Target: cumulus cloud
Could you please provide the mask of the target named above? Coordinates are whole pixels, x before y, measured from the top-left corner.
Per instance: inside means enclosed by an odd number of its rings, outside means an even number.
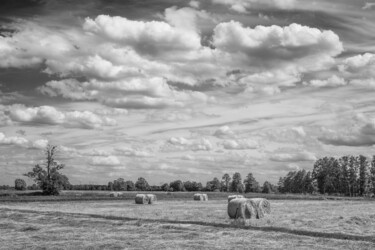
[[[38,139],[34,141],[31,141],[23,137],[15,136],[6,136],[4,133],[0,132],[0,145],[12,145],[30,149],[45,149],[48,144],[48,140],[44,139]]]
[[[193,0],[189,2],[189,5],[194,8],[199,9],[200,5],[200,2],[195,0]]]
[[[291,65],[291,63],[300,63],[294,67],[300,71],[304,71],[322,68],[328,64],[333,62],[333,57],[339,54],[343,51],[343,46],[339,38],[334,32],[327,30],[322,31],[318,29],[293,23],[288,26],[282,27],[274,25],[269,27],[263,26],[257,26],[254,28],[245,27],[239,22],[232,21],[225,23],[220,23],[214,28],[213,45],[218,49],[231,54],[235,61],[240,62],[256,67],[276,66],[280,67],[280,63],[287,65]]]
[[[230,138],[235,136],[235,134],[231,129],[229,126],[223,126],[219,128],[213,133],[213,136],[220,138]]]
[[[323,128],[322,130],[322,134],[319,138],[320,141],[324,143],[329,145],[340,146],[348,146],[355,147],[370,146],[375,145],[375,118],[371,118],[361,114],[360,114],[353,118],[354,124],[350,124],[350,127],[344,126],[336,131],[336,130],[329,129]]]
[[[90,164],[96,166],[116,166],[120,165],[120,160],[115,156],[109,155],[111,156],[97,156],[93,157],[90,161]]]
[[[49,141],[45,139],[41,139],[37,140],[33,142],[32,143],[32,148],[41,149],[45,149],[49,143]]]
[[[0,132],[0,144],[7,145],[15,145],[23,147],[27,147],[29,143],[30,142],[26,139],[22,137],[14,136],[16,137],[6,137],[4,133]]]
[[[152,157],[153,155],[153,154],[147,151],[136,149],[128,147],[119,147],[121,148],[116,148],[115,150],[118,154],[130,157],[137,157],[141,158]]]
[[[147,22],[130,20],[126,18],[117,16],[113,17],[106,15],[98,15],[95,19],[87,18],[86,19],[83,25],[84,30],[101,36],[126,45],[131,46],[140,54],[145,54],[156,55],[160,53],[172,53],[172,51],[180,51],[193,50],[201,47],[199,35],[194,32],[188,32],[184,29],[179,29],[170,25],[168,23],[156,21]]]
[[[112,119],[105,117],[100,117],[89,111],[76,111],[62,112],[51,106],[29,107],[22,105],[12,105],[7,107],[9,114],[9,118],[16,122],[27,124],[32,124],[37,125],[41,124],[48,125],[62,125],[66,127],[84,128],[89,129],[99,128],[103,126],[112,126],[116,125],[116,121]]]
[[[343,78],[334,75],[329,78],[324,80],[312,80],[308,83],[312,86],[317,88],[326,87],[336,87],[343,86],[347,85],[347,81]]]
[[[187,139],[183,137],[171,137],[167,142],[168,146],[172,146],[172,148],[170,147],[165,148],[164,150],[169,151],[167,150],[172,150],[176,149],[181,150],[202,151],[209,151],[213,149],[213,146],[209,139],[205,138],[197,139]]]
[[[293,9],[295,6],[296,1],[294,0],[212,0],[213,3],[218,4],[226,5],[227,6],[234,11],[241,13],[247,13],[249,10],[254,9],[261,9],[268,8],[283,9],[287,10],[289,9]]]
[[[259,144],[257,141],[246,139],[248,140],[243,139],[241,140],[226,140],[220,143],[225,149],[230,150],[242,150],[251,149],[255,149],[259,148]]]
[[[270,156],[270,160],[272,161],[281,162],[293,162],[310,161],[314,161],[317,159],[315,155],[314,154],[310,152],[302,151],[303,152],[289,153],[276,153]]]

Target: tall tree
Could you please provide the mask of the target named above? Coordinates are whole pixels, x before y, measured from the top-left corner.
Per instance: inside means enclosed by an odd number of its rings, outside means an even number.
[[[177,192],[184,191],[184,186],[182,181],[181,180],[178,180],[171,182],[169,186],[171,187],[169,188],[173,188],[173,191]]]
[[[245,192],[259,192],[260,187],[258,182],[256,180],[252,173],[249,173],[244,181],[245,188]]]
[[[371,186],[373,194],[375,194],[375,155],[373,155],[370,166],[370,176]]]
[[[58,163],[55,158],[57,151],[57,146],[49,145],[45,149],[46,159],[45,163],[40,165],[38,164],[33,168],[31,172],[24,174],[26,176],[33,179],[40,187],[43,191],[44,194],[51,195],[58,195],[61,189],[70,185],[68,177],[60,173],[60,170],[66,166]],[[44,165],[44,169],[42,166]]]
[[[229,174],[225,173],[222,178],[223,181],[225,186],[225,191],[228,192],[229,192],[230,186],[230,184],[231,178]]]
[[[357,195],[358,187],[358,171],[359,167],[358,165],[358,161],[357,157],[353,156],[351,156],[349,157],[348,166],[348,171],[350,190],[350,196],[355,196]]]
[[[236,174],[235,172],[232,178],[231,188],[230,188],[232,192],[239,192],[239,187],[240,189],[239,185],[242,184],[242,178],[240,173],[236,172]]]
[[[359,195],[363,196],[364,195],[369,191],[368,188],[369,174],[368,172],[369,164],[366,157],[362,155],[361,154],[358,158],[359,172],[359,176],[358,181]]]
[[[272,191],[272,185],[267,181],[265,181],[262,188],[262,193],[271,193]]]
[[[136,189],[142,191],[146,191],[150,189],[150,187],[148,183],[145,178],[141,177],[139,177],[135,184]]]

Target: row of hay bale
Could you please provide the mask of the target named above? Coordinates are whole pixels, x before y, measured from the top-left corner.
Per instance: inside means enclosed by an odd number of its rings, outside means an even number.
[[[207,194],[203,194],[197,193],[198,194],[194,194],[193,199],[197,201],[208,201],[208,196]]]
[[[239,219],[237,218],[248,219],[254,218],[258,219],[263,218],[265,214],[269,214],[271,213],[271,209],[270,204],[268,200],[263,198],[257,198],[249,199],[241,197],[236,198],[230,197],[228,197],[228,205],[227,209],[228,215],[231,219]]]
[[[157,199],[156,195],[152,194],[137,194],[135,198],[135,203],[138,204],[152,204],[156,203]]]

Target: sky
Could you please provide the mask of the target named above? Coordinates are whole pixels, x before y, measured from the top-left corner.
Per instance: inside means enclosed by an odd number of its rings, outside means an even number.
[[[244,177],[251,172],[260,183],[268,180],[275,184],[290,171],[302,169],[312,170],[315,160],[325,156],[339,157],[347,154],[371,156],[375,148],[375,1],[368,0],[200,0],[157,0],[153,1],[87,0],[2,0],[0,5],[0,185],[12,185],[35,165],[43,162],[43,151],[48,144],[59,146],[57,160],[66,165],[64,172],[72,184],[105,184],[118,178],[135,181],[141,176],[154,185],[175,180],[193,180],[203,182],[238,172]]]

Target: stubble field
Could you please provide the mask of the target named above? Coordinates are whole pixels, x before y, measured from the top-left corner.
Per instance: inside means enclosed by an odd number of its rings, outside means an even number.
[[[222,199],[203,202],[188,200],[161,200],[153,205],[136,205],[133,200],[119,200],[44,202],[0,202],[0,249],[375,249],[375,205],[372,201],[324,200],[270,200],[272,213],[259,220],[251,220],[244,224],[229,219],[226,211],[227,201]]]

